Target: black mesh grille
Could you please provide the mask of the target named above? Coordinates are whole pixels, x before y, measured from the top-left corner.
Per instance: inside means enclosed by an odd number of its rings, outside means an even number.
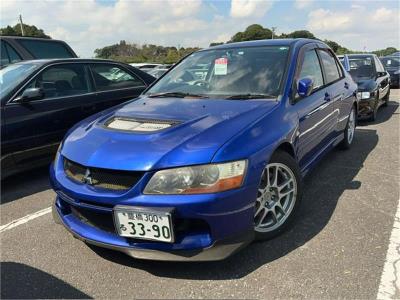
[[[111,190],[126,190],[131,188],[139,181],[143,174],[143,172],[119,171],[106,169],[96,168],[89,168],[71,161],[65,158],[64,159],[64,166],[65,174],[71,179],[80,183]],[[84,176],[88,174],[90,176]]]

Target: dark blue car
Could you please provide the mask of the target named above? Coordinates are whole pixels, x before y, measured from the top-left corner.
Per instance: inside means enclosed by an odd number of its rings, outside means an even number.
[[[357,110],[356,85],[328,47],[320,41],[301,39],[268,40],[227,44],[199,51],[191,54],[165,74],[138,99],[88,118],[70,130],[60,147],[50,172],[52,186],[57,194],[53,209],[54,218],[76,237],[88,243],[124,252],[136,258],[160,260],[217,260],[225,258],[255,239],[268,239],[282,232],[292,223],[299,208],[303,190],[302,179],[323,156],[336,145],[349,149],[354,139]]]
[[[51,162],[59,144],[66,132],[76,123],[93,114],[138,96],[153,82],[155,78],[129,65],[106,60],[66,59],[49,59],[45,60],[37,60],[25,61],[14,64],[0,70],[1,135],[1,178],[7,177],[12,174]]]

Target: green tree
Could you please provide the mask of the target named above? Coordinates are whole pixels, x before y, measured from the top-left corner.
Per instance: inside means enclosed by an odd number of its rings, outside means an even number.
[[[374,51],[372,52],[375,54],[379,56],[385,56],[390,55],[394,53],[400,51],[394,47],[387,47],[386,49],[382,49]]]
[[[223,42],[213,42],[211,43],[210,43],[209,47],[210,47],[221,45],[225,43]]]
[[[297,30],[285,35],[285,38],[303,38],[316,39],[316,37],[310,32],[306,30]]]
[[[35,37],[48,39],[52,38],[49,35],[45,34],[43,30],[38,28],[37,27],[33,25],[23,24],[24,32],[25,36],[30,37]],[[10,26],[9,25],[3,28],[0,28],[0,35],[7,36],[22,36],[22,34],[20,24],[16,24],[16,25],[12,27]]]
[[[234,35],[229,42],[233,42],[248,41],[252,40],[271,39],[272,37],[272,32],[270,29],[262,27],[262,26],[258,24],[255,24],[248,26],[244,32],[239,32]]]
[[[324,41],[335,53],[342,47],[339,44],[333,41],[329,40],[324,40]]]

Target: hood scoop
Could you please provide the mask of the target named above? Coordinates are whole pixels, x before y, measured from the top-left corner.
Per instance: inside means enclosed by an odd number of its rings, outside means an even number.
[[[128,132],[155,132],[163,130],[175,125],[180,122],[169,120],[162,120],[146,119],[142,119],[119,117],[112,117],[104,123],[105,127],[110,129]]]

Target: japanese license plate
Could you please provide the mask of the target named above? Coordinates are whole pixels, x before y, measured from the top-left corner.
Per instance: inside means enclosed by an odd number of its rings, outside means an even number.
[[[126,207],[120,207],[116,206],[114,210],[114,218],[116,227],[119,235],[121,236],[142,239],[159,241],[172,243],[174,240],[171,216],[170,212],[150,211]]]

